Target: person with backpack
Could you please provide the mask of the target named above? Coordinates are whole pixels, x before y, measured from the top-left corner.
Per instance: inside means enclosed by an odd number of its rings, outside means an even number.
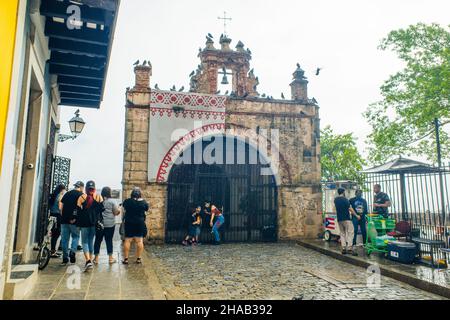
[[[65,193],[61,200],[61,204],[60,208],[61,212],[61,244],[63,253],[62,264],[64,266],[68,264],[70,259],[70,263],[76,263],[76,254],[80,236],[80,230],[77,226],[78,200],[81,195],[83,195],[84,187],[84,182],[79,181],[74,184],[74,189],[71,190]],[[69,250],[69,242],[71,238],[70,253]]]
[[[149,209],[149,205],[142,197],[141,190],[136,187],[132,191],[130,197],[123,202],[125,238],[123,246],[123,254],[124,258],[122,263],[126,265],[128,264],[130,247],[133,240],[136,244],[136,264],[142,264],[141,256],[144,248],[143,239],[147,233],[147,229],[145,221],[146,219],[146,213]]]
[[[56,220],[51,231],[51,257],[54,258],[60,257],[56,249],[56,245],[61,233],[61,211],[60,206],[61,208],[60,202],[66,191],[66,187],[60,183],[55,189],[52,193],[49,198],[49,205],[50,217],[54,217]]]
[[[94,239],[97,229],[103,229],[102,216],[104,209],[102,196],[96,192],[95,182],[91,180],[86,183],[86,193],[80,196],[78,200],[78,206],[77,225],[80,229],[81,233],[81,239],[85,261],[85,271],[92,269],[93,265],[92,261],[94,257]]]
[[[109,263],[112,264],[116,262],[113,256],[113,240],[115,229],[116,224],[115,220],[117,215],[121,212],[117,203],[112,199],[111,192],[111,188],[107,187],[104,187],[101,192],[101,195],[103,199],[103,205],[105,209],[102,214],[103,222],[103,228],[97,228],[95,236],[94,249],[94,264],[98,264],[99,260],[99,255],[101,244],[104,238],[106,243],[107,251],[109,258]]]

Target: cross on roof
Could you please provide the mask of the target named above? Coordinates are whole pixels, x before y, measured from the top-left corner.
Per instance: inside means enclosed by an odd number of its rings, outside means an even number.
[[[227,20],[231,21],[232,19],[231,17],[227,17],[226,14],[225,10],[224,12],[224,16],[222,17],[218,17],[218,19],[223,20],[224,26],[224,36],[227,36],[226,31]]]

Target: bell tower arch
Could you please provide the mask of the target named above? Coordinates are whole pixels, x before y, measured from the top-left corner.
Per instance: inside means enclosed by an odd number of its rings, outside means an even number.
[[[222,79],[229,82],[227,70],[231,70],[232,84],[232,92],[229,94],[238,97],[255,97],[259,96],[257,91],[258,79],[250,69],[251,51],[248,49],[244,49],[244,45],[240,40],[233,51],[230,47],[231,39],[227,36],[222,34],[219,41],[220,49],[215,48],[213,38],[207,35],[206,39],[205,48],[200,48],[198,56],[199,56],[201,63],[191,77],[190,86],[190,91],[199,93],[216,94],[218,89],[218,78],[220,74]]]

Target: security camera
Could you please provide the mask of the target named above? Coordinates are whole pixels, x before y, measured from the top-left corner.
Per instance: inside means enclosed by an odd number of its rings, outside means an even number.
[[[34,169],[34,164],[30,163],[27,165],[27,168],[31,170],[32,169]]]

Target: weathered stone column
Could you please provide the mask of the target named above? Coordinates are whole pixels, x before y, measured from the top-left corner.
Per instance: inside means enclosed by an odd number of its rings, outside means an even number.
[[[135,187],[141,188],[144,198],[150,203],[150,209],[146,220],[149,240],[163,241],[164,235],[164,231],[165,197],[166,185],[156,186],[148,182],[148,160],[149,156],[148,152],[150,109],[150,78],[152,74],[152,69],[151,65],[147,66],[139,65],[134,68],[135,74],[135,84],[133,88],[127,90],[126,95],[126,102],[125,117],[126,125],[125,129],[124,146],[123,178],[122,182],[124,199],[129,197],[132,189]]]

